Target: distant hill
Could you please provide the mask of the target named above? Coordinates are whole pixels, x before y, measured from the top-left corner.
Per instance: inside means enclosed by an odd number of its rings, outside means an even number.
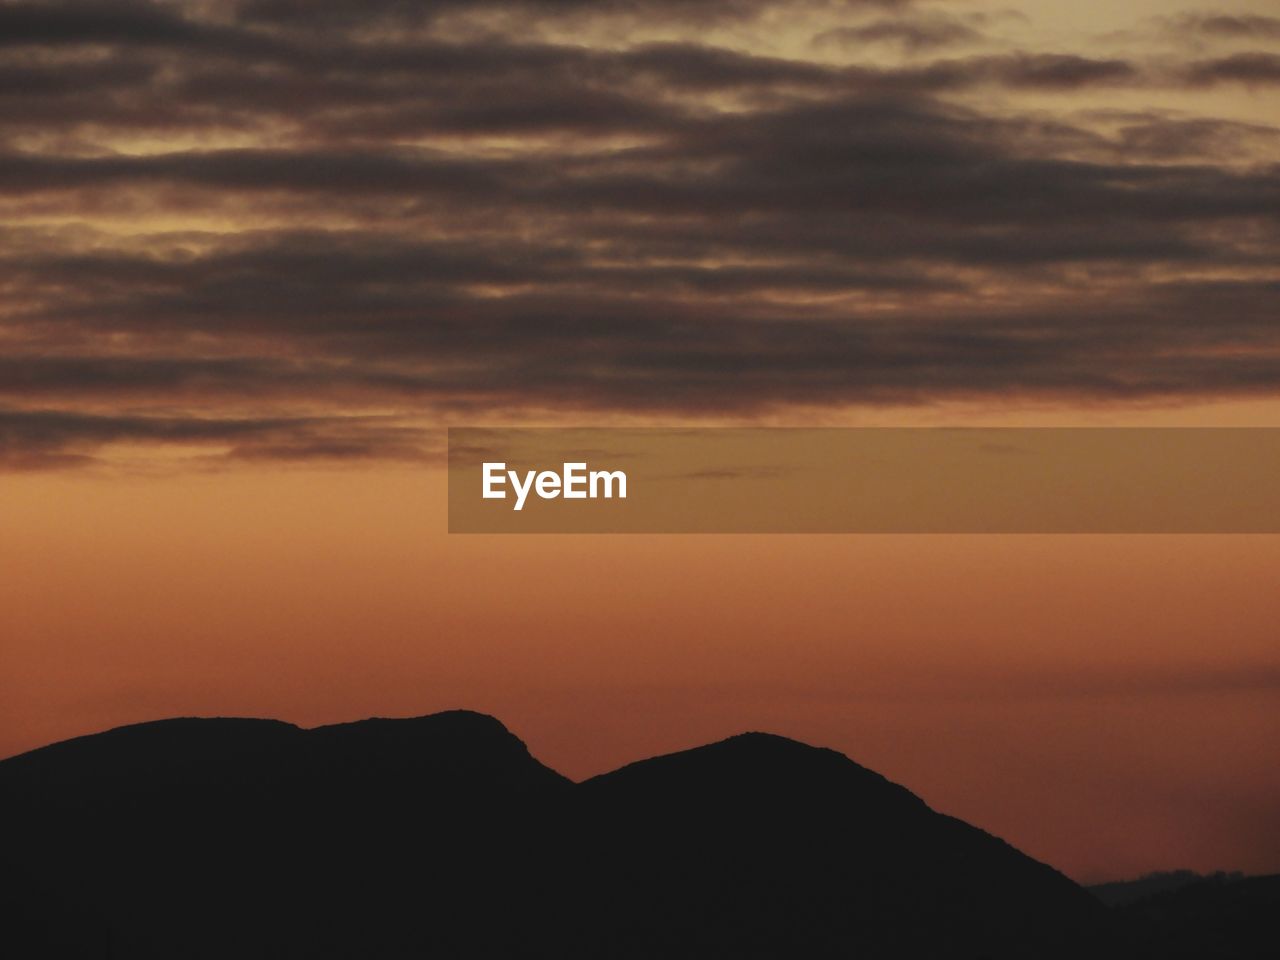
[[[307,730],[267,720],[183,719],[137,725],[60,743],[0,762],[0,812],[7,827],[0,874],[0,957],[40,958],[523,957],[756,957],[965,958],[1102,956],[1121,943],[1132,953],[1156,934],[1150,917],[1118,929],[1114,912],[1063,876],[982,831],[933,811],[916,796],[839,754],[766,734],[752,734],[638,763],[576,785],[540,763],[496,719],[457,711],[408,720],[372,720]]]
[[[1113,914],[1113,945],[1117,955],[1142,960],[1198,960],[1202,958],[1232,958],[1236,960],[1272,960],[1280,955],[1280,876],[1242,877],[1237,874],[1217,874],[1199,878],[1163,890],[1116,908]]]
[[[1201,874],[1188,870],[1176,870],[1150,873],[1136,879],[1090,885],[1086,889],[1108,906],[1123,906],[1141,901],[1158,894],[1171,892],[1186,886],[1204,881],[1219,883],[1233,882],[1245,879],[1242,873],[1231,873]]]

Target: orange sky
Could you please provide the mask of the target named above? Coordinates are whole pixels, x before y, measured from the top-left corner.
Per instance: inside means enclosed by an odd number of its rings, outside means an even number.
[[[750,0],[704,5],[675,0],[444,0],[422,5],[390,0],[104,0],[102,4],[0,5],[0,238],[0,756],[119,724],[179,714],[272,716],[308,724],[465,707],[497,714],[545,761],[573,777],[753,728],[832,746],[1084,881],[1176,868],[1280,871],[1279,537],[447,536],[441,446],[444,425],[1280,425],[1280,127],[1280,22],[1272,0],[1189,6],[1177,0],[901,0]]]
[[[431,469],[385,468],[378,470],[258,470],[180,477],[7,476],[0,481],[6,507],[0,569],[0,635],[5,636],[0,754],[122,723],[178,714],[270,715],[308,724],[465,706],[498,714],[545,761],[575,778],[747,729],[765,729],[834,747],[912,788],[937,808],[970,820],[1082,879],[1117,877],[1157,868],[1270,870],[1280,864],[1274,802],[1280,782],[1273,756],[1280,725],[1274,570],[1280,569],[1280,537],[1148,537],[466,537],[445,535],[441,474]]]

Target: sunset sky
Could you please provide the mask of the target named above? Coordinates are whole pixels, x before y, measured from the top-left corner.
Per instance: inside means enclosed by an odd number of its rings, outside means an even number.
[[[1197,7],[1159,0],[812,0],[434,0],[269,0],[0,2],[0,756],[118,724],[181,714],[273,716],[305,724],[467,707],[497,714],[542,760],[575,777],[753,728],[833,747],[1083,881],[1175,868],[1280,871],[1280,536],[448,536],[443,431],[449,425],[1280,425],[1280,14],[1271,0]]]

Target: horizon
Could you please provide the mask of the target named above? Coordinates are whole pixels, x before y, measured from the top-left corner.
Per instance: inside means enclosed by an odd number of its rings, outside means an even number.
[[[465,707],[452,707],[426,714],[399,716],[369,716],[309,726],[269,717],[231,716],[173,716],[135,722],[116,727],[88,732],[40,746],[9,756],[0,756],[1,763],[65,743],[94,739],[100,735],[174,722],[193,721],[220,721],[283,724],[302,733],[336,727],[347,727],[370,723],[425,721],[443,716],[463,714],[482,720],[496,722],[506,734],[521,744],[535,762],[575,785],[646,762],[698,751],[745,738],[768,738],[808,749],[835,752],[843,759],[862,769],[877,774],[881,773],[859,762],[858,758],[819,743],[811,743],[762,729],[745,729],[716,740],[694,744],[654,755],[637,757],[623,762],[618,766],[571,777],[541,759],[533,746],[499,717]],[[1120,885],[1150,879],[1185,875],[1200,879],[1220,877],[1271,876],[1271,872],[1254,874],[1225,870],[1197,871],[1182,867],[1171,867],[1128,876],[1093,877],[1069,877],[1085,888],[1109,885]],[[909,785],[886,777],[886,782],[905,789],[935,812],[947,815],[948,811],[935,807],[928,799],[917,794]],[[1056,870],[1056,865],[1047,863]]]

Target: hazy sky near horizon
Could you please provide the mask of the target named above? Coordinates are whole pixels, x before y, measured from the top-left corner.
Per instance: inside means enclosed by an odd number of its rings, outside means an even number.
[[[577,777],[649,754],[761,726],[835,747],[1077,877],[1100,879],[1160,868],[1280,870],[1277,537],[456,538],[444,534],[442,427],[451,424],[1280,424],[1280,14],[1271,3],[840,0],[435,0],[268,0],[1,2],[0,20],[0,755],[111,725],[180,713],[252,713],[311,723],[466,706],[496,713],[545,760]]]

